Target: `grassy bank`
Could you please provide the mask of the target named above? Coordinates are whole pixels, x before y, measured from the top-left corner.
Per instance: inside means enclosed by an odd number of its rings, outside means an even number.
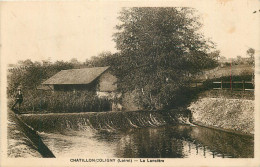
[[[253,72],[254,74],[254,67],[251,65],[231,65],[233,66],[219,67],[218,67],[212,70],[205,71],[201,74],[203,75],[198,76],[197,79],[204,80],[208,79],[212,79],[224,77],[237,76],[247,76],[252,75]]]
[[[198,97],[201,98],[205,97],[212,98],[218,98],[235,99],[241,99],[254,100],[255,96],[254,98],[254,92],[252,91],[244,91],[246,92],[241,91],[237,91],[223,90],[207,90],[209,91],[205,91],[198,94]]]

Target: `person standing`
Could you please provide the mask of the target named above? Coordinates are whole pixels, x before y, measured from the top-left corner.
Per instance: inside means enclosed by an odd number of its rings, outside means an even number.
[[[14,110],[16,105],[18,104],[18,112],[20,110],[21,104],[23,101],[23,96],[20,88],[18,88],[18,92],[16,96],[16,100],[13,106],[12,105],[12,110]]]

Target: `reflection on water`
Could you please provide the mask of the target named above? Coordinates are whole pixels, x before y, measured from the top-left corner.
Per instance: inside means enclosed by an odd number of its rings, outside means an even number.
[[[198,158],[202,157],[209,158],[225,158],[229,157],[238,158],[248,158],[253,157],[254,151],[253,138],[248,136],[243,136],[234,134],[211,129],[197,126],[193,127],[185,125],[180,125],[176,126],[170,126],[155,128],[132,129],[118,132],[96,131],[89,129],[85,131],[71,131],[63,132],[63,134],[45,133],[41,133],[43,140],[52,151],[56,157],[99,157],[106,158],[110,157],[127,158],[144,158],[148,157],[153,158],[185,158],[194,157]]]

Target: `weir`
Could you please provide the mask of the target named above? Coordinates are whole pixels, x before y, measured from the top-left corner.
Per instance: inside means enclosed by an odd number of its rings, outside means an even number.
[[[68,130],[84,130],[88,129],[97,130],[113,131],[123,129],[135,128],[152,127],[156,127],[166,125],[186,124],[190,124],[189,120],[190,116],[189,110],[171,110],[167,111],[137,111],[121,112],[117,112],[81,113],[55,113],[49,114],[25,114],[20,117],[24,121],[35,130],[41,132],[61,132]]]
[[[29,139],[33,136],[30,133],[39,134],[40,138],[53,153],[57,157],[78,157],[84,155],[97,155],[101,157],[153,157],[176,158],[191,157],[195,156],[200,157],[217,157],[228,158],[233,157],[250,158],[254,157],[254,141],[252,137],[248,136],[243,136],[214,129],[197,126],[191,126],[190,120],[191,116],[189,110],[170,110],[166,111],[142,111],[120,112],[79,113],[67,113],[35,114],[24,114],[20,116],[22,122],[32,128],[28,136]]]

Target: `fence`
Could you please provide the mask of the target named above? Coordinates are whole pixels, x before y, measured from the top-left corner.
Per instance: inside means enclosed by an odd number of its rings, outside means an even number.
[[[219,84],[220,87],[215,87],[214,85],[213,89],[219,89],[221,90],[226,89],[230,89],[231,91],[233,90],[248,91],[254,91],[254,83],[251,81],[228,81],[230,82],[225,81],[225,82],[221,80],[220,82],[213,82],[213,84]]]
[[[190,83],[190,87],[195,88],[197,88],[203,85],[203,82],[196,81],[198,82],[194,82]]]

